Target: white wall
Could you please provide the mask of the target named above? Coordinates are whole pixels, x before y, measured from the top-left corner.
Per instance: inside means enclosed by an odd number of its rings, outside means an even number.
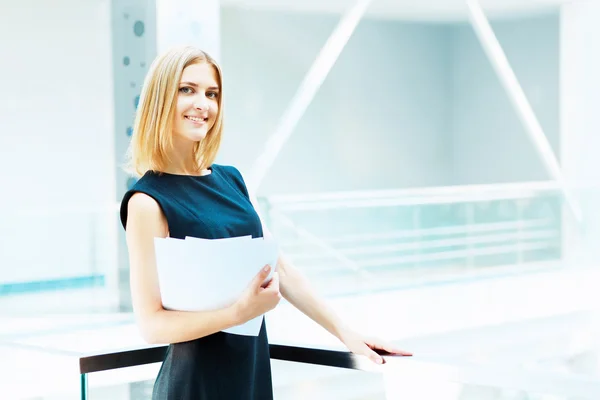
[[[98,232],[92,233],[89,214],[73,215],[75,207],[109,204],[114,198],[111,52],[110,45],[110,12],[108,0],[60,0],[49,2],[22,0],[2,7],[0,15],[0,44],[4,54],[0,68],[0,137],[2,186],[0,200],[0,282],[89,274],[94,252],[102,258],[103,248],[90,249],[91,236],[105,234],[107,217],[99,218]]]
[[[283,149],[261,187],[261,194],[289,192],[348,190],[522,181],[548,178],[543,165],[499,82],[472,29],[467,23],[449,24],[424,24],[366,19],[362,21],[289,141]],[[248,169],[262,150],[265,140],[273,131],[303,77],[337,22],[337,17],[314,14],[287,14],[282,12],[224,8],[222,12],[222,61],[226,79],[227,127],[221,160]],[[555,152],[559,146],[558,76],[559,72],[559,19],[557,13],[545,12],[537,15],[491,22]]]
[[[261,194],[387,188],[414,186],[430,186],[448,184],[451,178],[451,109],[447,106],[452,87],[449,65],[452,55],[450,30],[442,25],[411,24],[389,21],[362,20],[358,27],[289,141],[282,150],[260,189]],[[338,16],[259,11],[230,8],[222,8],[222,64],[224,69],[227,122],[226,135],[220,160],[248,169],[262,150],[265,140],[273,131],[299,84],[338,21]]]
[[[464,23],[453,31],[453,92],[452,96],[453,120],[452,129],[454,134],[452,148],[454,164],[454,184],[493,183],[549,179],[541,160],[521,123],[471,26]],[[556,12],[512,20],[493,21],[492,26],[523,89],[553,149],[559,158],[559,18]]]

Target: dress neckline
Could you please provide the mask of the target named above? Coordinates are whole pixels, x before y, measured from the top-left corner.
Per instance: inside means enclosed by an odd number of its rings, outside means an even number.
[[[185,178],[202,179],[206,179],[213,176],[214,174],[214,166],[211,166],[207,168],[210,172],[210,173],[202,175],[179,174],[170,173],[161,171],[152,171],[154,174],[159,175],[163,175],[168,176]]]

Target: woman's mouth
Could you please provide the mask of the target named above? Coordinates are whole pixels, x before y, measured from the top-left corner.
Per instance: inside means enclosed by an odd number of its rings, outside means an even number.
[[[189,120],[195,124],[201,125],[207,122],[208,118],[204,118],[192,116],[185,116],[184,118],[188,120]]]

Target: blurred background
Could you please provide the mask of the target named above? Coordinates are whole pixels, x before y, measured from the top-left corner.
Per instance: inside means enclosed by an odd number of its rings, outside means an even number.
[[[367,333],[382,336],[419,355],[453,364],[476,363],[490,378],[480,385],[464,384],[452,392],[431,392],[430,399],[550,400],[591,398],[574,389],[582,382],[600,386],[599,330],[600,226],[600,112],[600,2],[593,0],[307,0],[300,2],[288,0],[0,0],[0,152],[0,390],[3,399],[79,399],[76,355],[139,343],[131,312],[127,252],[117,210],[123,193],[136,181],[121,170],[141,86],[153,57],[176,43],[193,44],[210,52],[222,66],[226,129],[217,163],[233,164],[253,179],[266,221],[291,258],[346,321]],[[272,361],[276,399],[390,399],[389,379],[378,374]],[[89,375],[92,400],[136,400],[149,398],[159,364]],[[268,316],[270,338],[276,342],[339,346],[325,331],[284,302]],[[503,371],[512,371],[519,381],[493,380]],[[440,387],[433,378],[421,386],[423,391]]]

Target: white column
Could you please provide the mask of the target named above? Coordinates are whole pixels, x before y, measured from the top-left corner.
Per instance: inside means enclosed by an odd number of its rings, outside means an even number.
[[[124,172],[122,168],[132,129],[134,116],[142,85],[149,67],[156,55],[175,45],[194,45],[208,52],[219,61],[219,0],[112,0],[112,25],[114,114],[115,118],[114,142],[116,158],[116,201],[120,202],[125,192],[136,181]],[[131,311],[129,283],[129,265],[124,233],[119,222],[115,221],[118,225],[118,267],[109,273],[110,288],[119,299],[119,308],[124,311]]]
[[[583,223],[579,226],[565,213],[563,230],[564,258],[567,264],[574,267],[585,265],[600,265],[600,45],[600,2],[596,0],[579,0],[562,6],[560,47],[561,61],[561,120],[560,157],[562,169],[567,184],[573,188],[582,207]]]
[[[124,194],[135,181],[122,168],[132,132],[133,120],[144,78],[150,64],[156,55],[155,32],[155,12],[154,1],[146,0],[112,0],[111,6],[113,74],[114,138],[115,160],[115,188],[116,202],[119,204]],[[114,270],[107,274],[108,285],[113,297],[118,298],[118,308],[123,311],[131,311],[131,299],[129,287],[129,273],[128,252],[126,246],[124,232],[115,209],[115,222],[117,233],[117,245],[118,263]]]
[[[156,0],[157,48],[159,54],[173,46],[182,45],[193,45],[207,52],[218,61],[220,61],[220,6],[218,0]]]

